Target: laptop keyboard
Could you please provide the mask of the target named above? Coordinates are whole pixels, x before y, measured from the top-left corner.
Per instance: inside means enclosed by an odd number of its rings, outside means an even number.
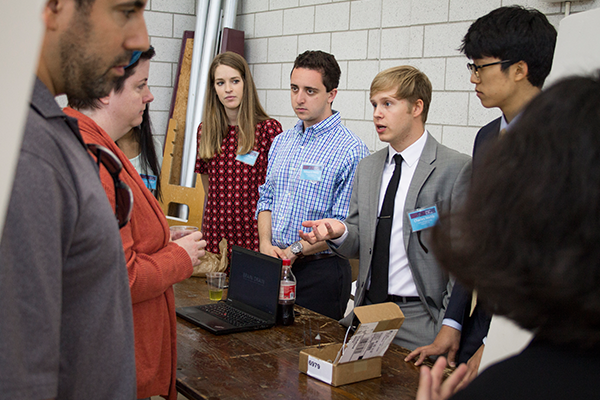
[[[242,311],[241,311],[222,303],[216,303],[203,306],[202,309],[206,312],[237,327],[249,326],[250,325],[264,324],[264,321]]]

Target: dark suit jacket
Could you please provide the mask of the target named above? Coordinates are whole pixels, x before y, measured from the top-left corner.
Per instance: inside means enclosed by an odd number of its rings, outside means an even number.
[[[446,312],[445,318],[449,318],[459,322],[462,326],[461,340],[457,359],[458,363],[467,362],[472,355],[477,351],[482,344],[482,340],[488,333],[491,316],[478,304],[474,310],[473,315],[469,317],[471,306],[471,300],[472,296],[471,291],[466,290],[458,281],[454,286]],[[480,129],[476,137],[473,152],[473,174],[477,173],[478,167],[482,162],[490,146],[494,144],[498,138],[501,124],[501,116]]]
[[[520,354],[491,366],[483,372],[463,390],[454,395],[451,400],[476,400],[484,399],[488,400],[575,399],[593,399],[599,397],[600,389],[600,351],[599,347],[582,350],[572,347],[555,345],[534,339],[528,347]]]
[[[460,203],[466,192],[471,176],[471,160],[467,155],[461,154],[438,143],[428,132],[427,140],[408,190],[403,215],[403,244],[406,250],[411,271],[421,300],[435,323],[440,327],[452,286],[447,274],[439,268],[429,244],[427,231],[422,235],[412,231],[407,212],[436,204],[439,213],[447,212]],[[330,246],[334,252],[346,258],[359,258],[359,272],[355,297],[355,307],[365,304],[366,287],[371,265],[372,251],[377,221],[381,179],[388,152],[388,147],[363,159],[358,166],[354,181],[349,214],[345,222],[348,228],[348,236],[340,247]],[[347,326],[352,323],[353,312],[339,322]]]

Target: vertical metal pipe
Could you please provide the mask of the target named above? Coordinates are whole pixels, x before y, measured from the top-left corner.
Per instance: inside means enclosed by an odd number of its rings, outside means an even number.
[[[188,112],[186,115],[186,125],[182,164],[182,172],[180,182],[182,186],[192,187],[194,183],[194,170],[195,166],[197,145],[196,134],[197,128],[201,121],[209,69],[214,53],[215,42],[220,18],[221,6],[221,0],[210,0],[208,7],[208,13],[205,26],[201,56],[200,67],[195,77],[197,81],[195,100],[193,101],[188,97]],[[195,44],[200,40],[195,38]],[[193,110],[190,116],[190,106]]]
[[[237,13],[238,1],[236,0],[225,0],[223,18],[223,27],[226,28],[235,29],[235,25]]]
[[[183,153],[183,159],[186,159],[186,149],[188,147],[188,134],[189,128],[194,129],[190,124],[194,119],[196,100],[199,95],[203,97],[203,93],[198,93],[199,79],[199,74],[203,52],[203,47],[208,14],[209,0],[197,0],[197,6],[196,27],[194,37],[192,61],[190,73],[190,79],[187,108],[186,113],[186,123]],[[186,173],[184,172],[186,164],[182,163],[182,169],[180,179],[180,185],[190,186],[192,185],[185,185],[185,181],[183,178]],[[189,149],[187,152],[189,154]]]

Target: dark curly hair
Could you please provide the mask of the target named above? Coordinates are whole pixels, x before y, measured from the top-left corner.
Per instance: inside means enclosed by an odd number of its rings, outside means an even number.
[[[477,288],[479,298],[489,311],[509,317],[522,327],[536,332],[537,336],[554,343],[567,343],[584,347],[600,344],[600,73],[591,77],[572,77],[559,82],[532,100],[512,129],[492,147],[474,177],[472,187],[461,212],[445,217],[434,231],[434,251],[441,264],[468,288]]]
[[[302,68],[321,72],[323,84],[328,92],[338,87],[341,74],[341,70],[338,63],[333,55],[319,50],[315,51],[309,50],[297,56],[292,71],[297,68]]]
[[[522,61],[526,62],[528,67],[528,80],[533,86],[541,88],[551,69],[557,34],[556,30],[550,23],[544,14],[534,9],[529,9],[519,6],[509,6],[496,9],[478,19],[470,26],[459,50],[471,59],[479,59],[483,57],[493,57],[512,62],[502,64],[501,69],[505,70],[512,64]]]

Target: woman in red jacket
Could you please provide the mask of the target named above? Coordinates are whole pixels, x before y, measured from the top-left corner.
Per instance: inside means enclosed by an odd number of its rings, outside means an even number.
[[[120,230],[127,264],[133,307],[137,385],[137,398],[161,395],[170,400],[175,400],[177,396],[175,388],[176,358],[176,322],[174,298],[172,285],[191,276],[194,266],[199,263],[198,258],[204,255],[205,242],[200,231],[171,242],[167,221],[159,204],[128,159],[115,142],[141,123],[146,104],[154,99],[147,86],[150,59],[154,54],[154,48],[144,52],[134,54],[133,62],[125,70],[125,75],[118,80],[112,92],[105,98],[89,100],[68,99],[71,107],[64,110],[66,114],[78,119],[82,137],[87,144],[98,144],[111,150],[123,165],[119,178],[132,189],[134,203],[130,222]],[[111,204],[115,203],[115,191],[112,177],[102,165],[100,171],[101,180]]]

